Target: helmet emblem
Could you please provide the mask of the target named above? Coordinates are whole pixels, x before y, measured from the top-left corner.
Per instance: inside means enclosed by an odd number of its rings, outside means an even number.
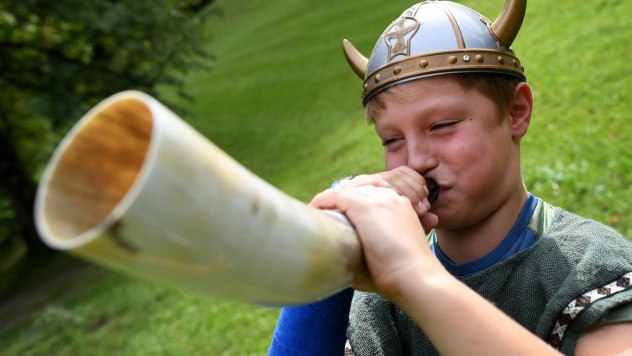
[[[388,47],[388,60],[390,61],[394,58],[399,55],[409,56],[410,50],[410,42],[420,26],[419,22],[416,18],[407,16],[402,16],[397,20],[385,31],[384,40]]]

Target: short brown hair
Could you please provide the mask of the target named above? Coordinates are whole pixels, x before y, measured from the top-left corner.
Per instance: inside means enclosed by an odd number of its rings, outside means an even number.
[[[495,103],[500,113],[504,116],[507,112],[510,100],[512,99],[515,86],[523,80],[511,75],[495,73],[460,73],[458,74],[448,74],[442,77],[456,80],[464,89],[476,89]],[[365,107],[365,114],[367,122],[374,123],[374,116],[379,109],[386,108],[380,92],[369,100]]]

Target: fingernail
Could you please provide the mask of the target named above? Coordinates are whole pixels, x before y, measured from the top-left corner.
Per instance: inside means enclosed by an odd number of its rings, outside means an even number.
[[[426,209],[426,210],[430,210],[431,205],[429,201],[428,202],[427,198],[425,198],[419,203],[423,204]]]

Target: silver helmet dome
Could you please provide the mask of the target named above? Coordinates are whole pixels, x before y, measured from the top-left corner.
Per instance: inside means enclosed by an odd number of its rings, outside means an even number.
[[[412,6],[388,26],[378,40],[369,59],[365,57],[347,40],[342,41],[345,55],[354,72],[364,80],[362,99],[364,105],[374,95],[391,86],[407,81],[427,76],[453,73],[474,72],[492,72],[510,74],[525,80],[524,69],[512,50],[511,45],[518,33],[526,12],[526,0],[507,0],[503,11],[493,23],[480,14],[465,6],[449,1],[427,1]]]

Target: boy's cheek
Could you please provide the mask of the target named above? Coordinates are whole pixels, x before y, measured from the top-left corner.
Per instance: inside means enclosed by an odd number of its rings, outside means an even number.
[[[408,163],[403,154],[394,152],[385,152],[384,154],[386,171],[387,170],[391,170],[401,166],[407,165],[407,163]]]

